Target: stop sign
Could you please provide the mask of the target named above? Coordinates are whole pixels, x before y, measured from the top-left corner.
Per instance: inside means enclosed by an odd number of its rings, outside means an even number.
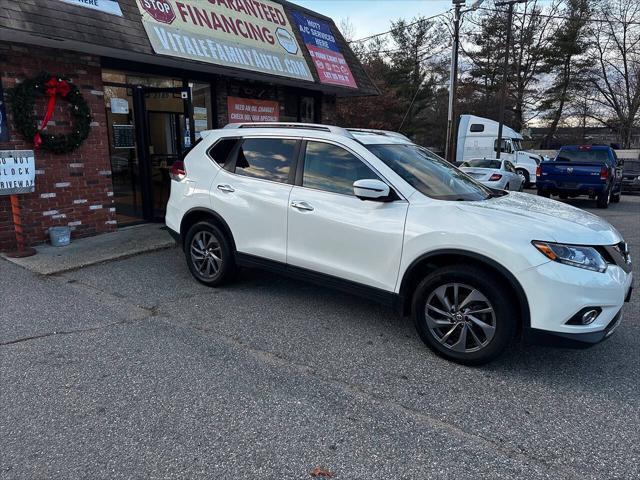
[[[164,23],[171,24],[176,17],[174,12],[169,1],[165,0],[141,0],[141,3],[145,11],[149,13],[156,21]]]

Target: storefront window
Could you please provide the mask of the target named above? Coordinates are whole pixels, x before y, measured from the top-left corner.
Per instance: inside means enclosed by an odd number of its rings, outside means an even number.
[[[131,89],[107,85],[104,87],[109,141],[109,148],[112,172],[113,194],[116,211],[116,218],[119,225],[125,225],[140,221],[143,215],[142,197],[139,170],[139,160],[137,152],[134,117],[134,109]]]
[[[315,99],[312,97],[301,97],[300,102],[300,112],[301,122],[306,123],[315,123]]]
[[[194,128],[196,140],[200,138],[202,131],[213,129],[213,115],[211,97],[211,91],[210,84],[206,83],[202,83],[190,82],[190,86],[192,95]]]

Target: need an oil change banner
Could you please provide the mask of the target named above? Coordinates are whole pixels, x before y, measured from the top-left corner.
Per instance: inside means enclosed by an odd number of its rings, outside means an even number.
[[[314,81],[282,6],[267,0],[137,0],[145,29],[155,52],[161,54],[303,80]]]

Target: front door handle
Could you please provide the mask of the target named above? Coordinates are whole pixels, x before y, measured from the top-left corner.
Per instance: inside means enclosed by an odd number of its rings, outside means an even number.
[[[301,211],[313,211],[314,209],[315,208],[306,202],[302,201],[294,201],[291,203],[291,207]]]
[[[229,185],[227,184],[221,184],[216,187],[221,191],[230,193],[235,191],[235,189]]]

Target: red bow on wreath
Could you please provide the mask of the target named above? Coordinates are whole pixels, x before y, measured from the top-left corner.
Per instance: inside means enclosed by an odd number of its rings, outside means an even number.
[[[40,132],[45,128],[52,117],[55,110],[56,100],[57,94],[64,98],[70,93],[71,89],[70,85],[64,80],[59,80],[52,76],[45,84],[45,94],[48,98],[47,109],[38,132],[35,135],[33,141],[35,149],[39,149],[42,143],[41,135]]]

